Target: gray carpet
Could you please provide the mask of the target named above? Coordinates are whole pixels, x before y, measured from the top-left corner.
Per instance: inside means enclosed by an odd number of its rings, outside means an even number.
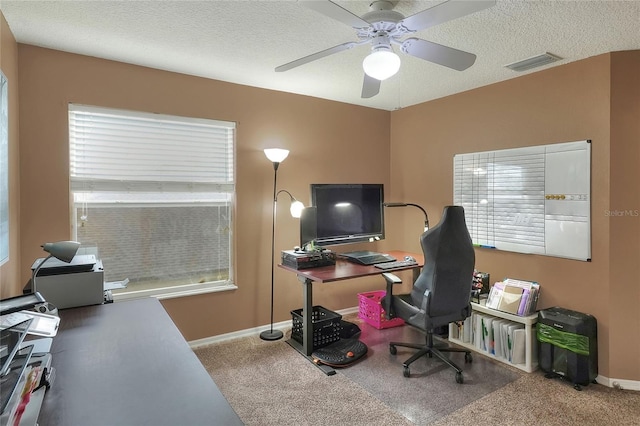
[[[434,358],[416,361],[411,368],[412,376],[406,379],[402,373],[402,362],[411,355],[412,350],[399,348],[396,356],[389,355],[388,342],[392,340],[421,342],[425,336],[408,326],[378,330],[349,317],[360,325],[362,332],[360,339],[370,347],[366,358],[350,366],[338,369],[335,376],[327,376],[282,340],[274,342],[262,342],[257,336],[230,341],[196,349],[196,354],[237,413],[247,425],[315,425],[329,424],[344,425],[427,425],[512,382],[523,374],[516,370],[507,368],[481,356],[475,356],[472,364],[464,364],[463,354],[452,354],[453,359],[464,369],[465,382],[461,385],[455,383],[455,372]]]
[[[265,342],[255,336],[217,344],[195,350],[196,354],[246,426],[279,425],[317,426],[322,425],[411,425],[409,421],[382,403],[358,384],[341,374],[327,376],[282,340],[274,342]]]

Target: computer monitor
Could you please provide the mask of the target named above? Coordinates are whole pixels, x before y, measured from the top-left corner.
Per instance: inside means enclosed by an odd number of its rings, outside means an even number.
[[[315,219],[315,227],[305,222],[300,227],[305,229],[305,235],[300,234],[302,238],[313,236],[314,244],[320,246],[324,246],[373,241],[384,239],[384,189],[383,184],[311,184],[311,201],[314,209],[309,217]],[[315,228],[315,234],[308,230]]]

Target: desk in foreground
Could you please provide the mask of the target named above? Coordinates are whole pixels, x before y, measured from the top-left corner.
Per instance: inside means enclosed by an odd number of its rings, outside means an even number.
[[[39,418],[39,426],[60,425],[239,425],[244,424],[226,400],[157,299],[149,298],[138,300],[64,310],[60,312],[61,325],[51,349],[56,376],[55,382],[46,393]]]

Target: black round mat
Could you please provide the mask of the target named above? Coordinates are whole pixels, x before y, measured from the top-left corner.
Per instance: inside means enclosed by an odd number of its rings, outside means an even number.
[[[314,362],[324,364],[335,367],[339,367],[346,366],[353,363],[363,357],[367,353],[368,349],[366,345],[357,339],[342,339],[322,348],[315,350],[312,354]]]

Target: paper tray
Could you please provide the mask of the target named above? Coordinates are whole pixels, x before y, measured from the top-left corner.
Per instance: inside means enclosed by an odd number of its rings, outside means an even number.
[[[33,320],[28,331],[29,334],[47,337],[54,337],[57,333],[60,321],[59,317],[53,315],[45,314],[33,311],[20,311],[11,314],[3,315],[0,322],[0,329],[8,328],[9,327],[28,318],[33,318]]]

